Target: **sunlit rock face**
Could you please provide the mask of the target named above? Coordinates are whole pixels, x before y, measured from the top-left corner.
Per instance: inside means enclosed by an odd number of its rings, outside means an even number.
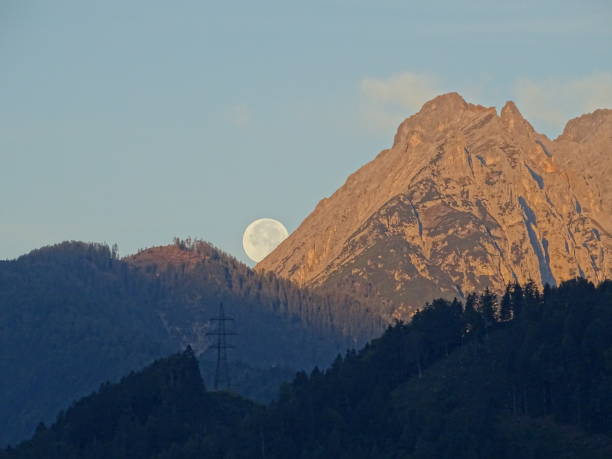
[[[533,280],[539,283],[557,284],[563,280],[580,276],[596,281],[611,277],[612,185],[612,110],[600,110],[570,121],[562,135],[553,142],[534,130],[511,101],[498,114],[495,109],[467,103],[456,93],[441,95],[425,104],[420,112],[405,120],[399,127],[392,146],[349,177],[344,185],[330,197],[322,200],[296,231],[256,267],[260,270],[269,270],[304,285],[343,290],[368,302],[386,317],[408,318],[415,309],[435,297],[462,297],[469,292],[489,287],[500,292],[508,282]]]

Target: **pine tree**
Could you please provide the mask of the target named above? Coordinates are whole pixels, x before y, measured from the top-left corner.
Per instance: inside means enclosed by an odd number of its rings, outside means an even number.
[[[524,309],[525,301],[523,289],[519,283],[515,282],[512,287],[511,294],[511,298],[513,317],[515,320],[520,318]]]
[[[500,307],[500,311],[499,315],[500,321],[504,322],[508,321],[512,319],[512,309],[511,288],[511,284],[507,284],[504,294],[501,301]]]
[[[537,286],[535,282],[531,278],[525,285],[524,290],[524,294],[525,304],[528,306],[534,306],[540,303],[541,299],[541,295]]]
[[[489,290],[488,286],[484,293],[480,295],[479,302],[479,311],[484,319],[485,327],[486,329],[493,325],[496,321],[497,295]]]

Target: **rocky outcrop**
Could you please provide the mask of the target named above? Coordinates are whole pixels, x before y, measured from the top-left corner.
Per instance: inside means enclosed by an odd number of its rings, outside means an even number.
[[[611,276],[612,186],[607,178],[612,171],[612,110],[600,110],[570,121],[562,135],[553,141],[535,131],[511,101],[498,114],[495,108],[469,104],[456,93],[449,93],[427,102],[418,113],[405,120],[398,128],[393,145],[349,177],[344,185],[329,198],[323,199],[295,232],[257,266],[258,270],[272,271],[303,285],[345,291],[377,306],[384,316],[406,318],[424,302],[437,297],[462,297],[469,291],[490,288],[500,292],[508,282],[534,280],[542,285],[580,276],[598,281]]]

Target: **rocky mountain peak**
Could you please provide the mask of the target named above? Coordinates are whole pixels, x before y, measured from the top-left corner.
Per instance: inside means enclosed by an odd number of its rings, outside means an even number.
[[[605,133],[599,131],[607,131],[608,136],[612,135],[611,131],[612,113],[612,109],[598,109],[591,113],[580,116],[568,121],[559,139],[564,140],[578,142],[582,142],[589,137],[596,137],[599,135],[605,135]]]
[[[468,104],[461,95],[456,92],[449,92],[436,97],[423,105],[421,112],[442,111],[450,111],[457,112],[468,108]]]
[[[612,128],[612,118],[602,111],[569,124],[566,135],[553,142],[536,132],[512,102],[506,103],[498,117],[496,109],[468,103],[456,92],[433,98],[399,126],[393,146],[351,175],[343,186],[318,206],[289,238],[257,266],[257,270],[271,270],[300,284],[318,288],[344,291],[372,304],[383,315],[405,317],[425,301],[438,297],[464,296],[468,292],[488,287],[500,292],[508,282],[534,280],[541,284],[554,284],[573,277],[585,277],[595,281],[611,276],[612,188],[607,177],[612,169],[612,136],[606,135]],[[584,130],[594,134],[577,136]]]
[[[530,123],[525,119],[513,101],[507,101],[501,110],[500,115],[501,122],[505,126],[507,130],[514,134],[531,136],[536,133]]]
[[[507,118],[511,118],[518,117],[522,119],[522,115],[516,105],[513,101],[507,101],[504,105],[501,110],[500,115],[502,119]]]
[[[426,134],[429,136],[436,136],[453,126],[470,118],[477,114],[487,110],[485,107],[467,103],[457,92],[451,92],[439,96],[425,103],[419,112],[403,121],[398,128],[394,141],[394,146],[406,142],[419,142],[418,137]],[[413,134],[417,134],[416,138]]]

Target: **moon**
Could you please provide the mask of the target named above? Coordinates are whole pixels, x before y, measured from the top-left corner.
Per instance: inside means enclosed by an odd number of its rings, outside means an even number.
[[[243,248],[248,257],[255,262],[261,261],[279,245],[288,235],[288,231],[282,223],[274,219],[268,218],[262,218],[254,221],[248,225],[243,234]]]

